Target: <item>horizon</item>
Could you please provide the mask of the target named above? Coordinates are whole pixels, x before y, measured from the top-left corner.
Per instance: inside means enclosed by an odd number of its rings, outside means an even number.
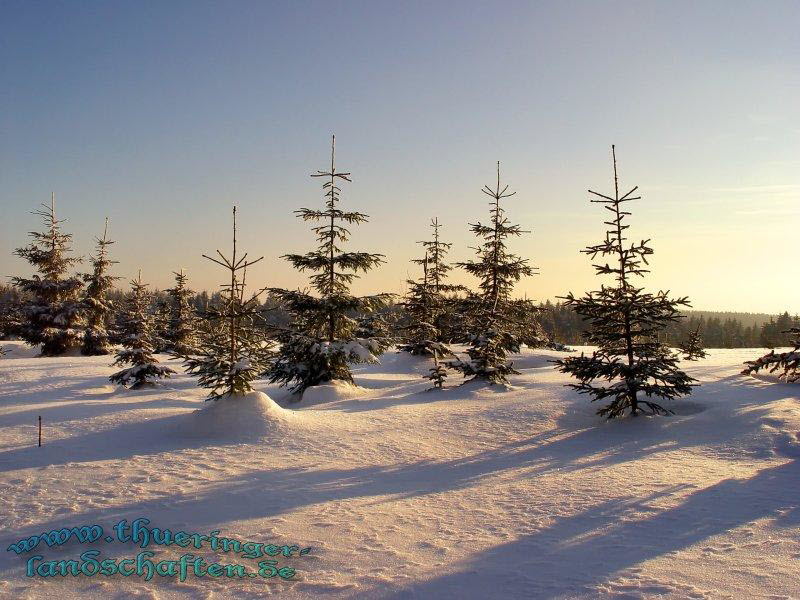
[[[0,202],[5,208],[0,231],[0,274],[27,275],[31,267],[13,254],[42,223],[30,213],[56,193],[56,208],[77,254],[88,257],[108,215],[112,259],[123,290],[139,268],[152,289],[171,287],[173,270],[186,269],[192,290],[216,291],[223,274],[201,255],[230,247],[230,209],[239,206],[239,246],[252,257],[266,256],[247,277],[258,287],[306,287],[308,280],[279,256],[314,248],[314,234],[291,211],[323,205],[322,188],[309,175],[328,164],[330,135],[337,135],[337,169],[352,172],[353,183],[343,185],[341,208],[368,213],[370,221],[353,229],[349,249],[384,253],[388,262],[354,282],[353,293],[402,292],[405,280],[418,278],[419,240],[428,239],[430,218],[439,217],[452,262],[472,258],[469,223],[488,220],[488,204],[480,188],[494,179],[494,162],[501,161],[502,180],[518,193],[503,204],[510,220],[532,232],[510,242],[511,249],[539,268],[539,274],[519,282],[514,295],[544,302],[571,291],[579,295],[604,283],[580,250],[604,237],[603,209],[590,203],[587,190],[612,191],[611,144],[616,144],[622,190],[638,185],[643,199],[631,204],[630,239],[650,239],[655,252],[644,287],[689,297],[694,311],[800,314],[800,290],[793,253],[800,195],[800,46],[793,24],[800,18],[800,3],[786,2],[730,6],[726,3],[559,3],[486,5],[467,1],[456,14],[443,4],[342,3],[323,20],[310,18],[326,3],[279,4],[239,3],[232,8],[204,2],[177,2],[156,6],[5,2],[2,9],[0,67],[12,84],[0,97]],[[476,280],[454,268],[453,281],[473,285]],[[626,36],[607,38],[612,27]]]

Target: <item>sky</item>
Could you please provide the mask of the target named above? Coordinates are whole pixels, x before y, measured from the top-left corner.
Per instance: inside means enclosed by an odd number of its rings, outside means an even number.
[[[239,246],[262,261],[247,274],[252,285],[295,288],[308,284],[280,255],[310,251],[316,243],[308,225],[292,214],[297,208],[322,206],[321,181],[308,176],[329,163],[330,135],[336,134],[338,168],[353,174],[342,193],[342,208],[367,212],[371,221],[354,229],[348,249],[384,253],[387,263],[357,280],[354,293],[404,292],[406,279],[418,277],[419,241],[429,237],[429,219],[438,216],[454,262],[472,258],[470,223],[488,220],[488,199],[479,189],[494,180],[496,161],[501,161],[502,179],[517,193],[505,203],[509,218],[531,232],[511,241],[511,249],[539,268],[539,274],[519,282],[516,294],[542,300],[598,288],[602,282],[581,249],[604,238],[603,212],[586,191],[613,192],[610,145],[616,146],[622,188],[638,185],[643,199],[630,205],[630,237],[649,240],[655,252],[644,287],[690,298],[694,309],[800,313],[797,242],[800,197],[800,2],[692,1],[414,2],[201,2],[0,1],[0,275],[29,274],[29,266],[13,254],[42,223],[31,213],[55,191],[57,211],[79,254],[88,257],[108,215],[117,275],[129,279],[139,271],[154,288],[170,287],[173,270],[187,269],[193,289],[217,289],[225,273],[201,255],[230,250],[230,207],[239,207]],[[454,280],[474,285],[472,276],[455,272]]]

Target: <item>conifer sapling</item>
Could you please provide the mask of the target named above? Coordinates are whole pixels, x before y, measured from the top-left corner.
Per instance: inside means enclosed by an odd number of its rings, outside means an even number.
[[[512,196],[517,192],[508,192],[508,185],[502,186],[500,178],[500,162],[497,166],[497,180],[495,188],[484,186],[482,192],[492,198],[490,205],[490,224],[471,224],[471,231],[482,241],[476,249],[477,260],[456,264],[479,279],[479,292],[470,295],[463,304],[470,327],[467,352],[470,361],[454,361],[447,364],[473,379],[482,379],[491,384],[508,382],[509,375],[518,373],[508,359],[509,352],[519,352],[521,341],[517,333],[524,325],[519,319],[532,319],[537,310],[531,301],[511,300],[512,287],[523,277],[533,275],[536,269],[530,265],[528,260],[509,252],[507,245],[508,238],[519,236],[526,232],[507,218],[500,201]],[[527,309],[522,318],[520,314],[521,302]]]
[[[576,298],[571,292],[564,302],[589,323],[589,330],[584,334],[588,344],[598,346],[591,356],[572,356],[555,362],[559,371],[573,375],[580,382],[569,386],[591,396],[593,401],[611,399],[610,403],[596,413],[611,418],[623,416],[628,410],[633,417],[646,410],[653,414],[666,414],[672,412],[655,402],[654,398],[674,399],[691,393],[693,379],[677,367],[678,357],[656,338],[670,323],[680,319],[679,306],[689,306],[687,298],[669,299],[666,292],[648,293],[633,284],[633,279],[647,274],[647,257],[653,253],[646,240],[627,246],[625,232],[630,227],[624,221],[631,213],[623,210],[623,204],[641,198],[633,196],[637,186],[620,197],[615,151],[612,145],[614,176],[614,197],[588,190],[595,196],[590,202],[601,204],[611,214],[604,241],[580,251],[594,259],[598,256],[611,259],[593,265],[597,274],[614,276],[615,284]]]
[[[61,231],[62,220],[57,219],[55,211],[55,199],[52,193],[50,206],[42,204],[43,208],[32,213],[42,217],[45,224],[45,231],[28,233],[33,241],[26,247],[16,249],[15,254],[27,260],[39,272],[30,278],[13,277],[14,284],[29,294],[30,299],[23,308],[23,321],[19,330],[20,336],[30,345],[41,344],[41,356],[57,356],[80,346],[83,338],[83,305],[79,296],[83,285],[80,277],[67,275],[69,268],[82,261],[77,257],[70,257],[72,236]]]
[[[200,386],[210,389],[207,400],[229,399],[252,391],[252,383],[267,366],[271,356],[271,344],[262,329],[256,327],[256,321],[261,318],[259,296],[266,290],[262,289],[246,297],[246,269],[261,261],[263,257],[249,261],[246,253],[239,257],[237,247],[236,210],[234,206],[233,211],[233,247],[230,259],[217,250],[219,259],[203,255],[207,259],[221,266],[228,271],[229,281],[222,285],[221,303],[205,307],[199,314],[204,323],[199,332],[200,342],[190,355],[183,356],[187,372],[198,377]]]
[[[312,227],[319,245],[317,249],[305,254],[283,255],[298,270],[311,272],[311,284],[318,296],[299,290],[270,289],[293,318],[290,326],[279,331],[280,350],[268,374],[270,381],[286,385],[299,397],[309,387],[332,381],[353,382],[350,364],[376,362],[383,345],[380,339],[373,337],[357,337],[358,322],[353,315],[368,314],[386,306],[392,294],[382,294],[360,297],[352,296],[348,288],[360,272],[368,272],[383,262],[383,254],[346,251],[340,246],[350,238],[350,232],[344,225],[358,225],[369,220],[366,214],[341,210],[338,206],[340,201],[340,182],[351,182],[350,173],[336,171],[335,163],[335,136],[332,140],[330,169],[311,175],[324,179],[323,189],[326,199],[325,210],[302,208],[295,212],[300,219],[321,224]]]
[[[683,355],[683,359],[692,361],[707,357],[707,354],[703,347],[703,343],[700,331],[700,326],[699,323],[694,330],[689,331],[688,337],[677,347]]]
[[[179,356],[191,355],[195,351],[196,341],[195,337],[196,323],[195,310],[191,304],[192,290],[188,289],[187,284],[188,278],[181,268],[180,272],[173,272],[175,276],[175,286],[167,290],[170,299],[169,310],[169,318],[165,335],[167,343],[167,351]]]
[[[432,356],[436,353],[441,358],[454,355],[444,343],[441,328],[445,326],[453,303],[446,293],[462,289],[463,287],[445,283],[447,273],[452,267],[444,261],[451,244],[440,241],[438,219],[432,219],[431,226],[434,230],[433,239],[419,242],[425,250],[425,257],[411,260],[423,268],[422,277],[418,280],[407,280],[408,291],[401,305],[405,310],[405,324],[400,326],[403,336],[403,342],[398,348],[413,355]],[[442,363],[441,369],[446,369]]]
[[[84,300],[86,319],[86,325],[81,352],[85,355],[106,355],[111,353],[111,346],[108,329],[111,323],[113,303],[108,294],[113,287],[114,281],[119,278],[109,274],[110,266],[119,262],[111,260],[108,256],[108,247],[115,242],[107,238],[108,220],[106,217],[103,238],[96,238],[96,254],[92,257],[93,273],[84,275],[84,280],[87,284],[86,293]]]
[[[113,366],[132,365],[110,376],[112,382],[133,389],[154,386],[159,379],[168,377],[175,372],[168,367],[161,365],[155,357],[152,339],[152,317],[149,312],[150,296],[146,284],[141,282],[141,270],[136,280],[131,281],[132,289],[125,302],[121,327],[121,336],[122,347],[117,353]]]

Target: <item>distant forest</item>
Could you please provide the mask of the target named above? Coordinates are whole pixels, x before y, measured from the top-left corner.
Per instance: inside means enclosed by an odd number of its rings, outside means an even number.
[[[699,326],[704,345],[708,348],[764,347],[771,348],[788,346],[790,335],[781,332],[800,325],[800,320],[797,315],[791,316],[788,312],[778,315],[717,311],[698,311],[685,311],[685,318],[678,322],[669,325],[662,337],[662,342],[673,347],[687,338],[688,334]],[[566,344],[581,344],[584,327],[580,317],[569,308],[561,304],[555,304],[548,301],[542,305],[541,324],[547,335],[556,341]]]
[[[662,343],[675,347],[687,338],[689,333],[699,326],[705,348],[729,348],[758,347],[773,348],[789,346],[789,336],[783,332],[792,327],[800,326],[800,318],[787,312],[779,315],[720,311],[686,311],[684,319],[668,326],[661,338]],[[579,345],[583,343],[584,325],[579,315],[563,304],[548,301],[540,304],[539,322],[545,337],[555,342],[568,345]],[[20,300],[19,292],[12,286],[0,284],[0,338],[13,337],[13,332],[3,327],[4,318]],[[267,296],[263,302],[264,314],[268,323],[279,325],[288,323],[289,317],[274,298]],[[209,293],[204,291],[193,295],[192,303],[198,310],[219,303],[220,292]],[[153,308],[156,312],[167,300],[166,292],[156,290],[153,294]],[[109,292],[110,299],[118,306],[126,295],[120,290],[116,289]],[[397,304],[392,304],[382,312],[397,316],[402,314],[403,308]]]
[[[676,346],[688,337],[688,333],[699,326],[704,345],[708,348],[728,348],[759,347],[772,348],[788,346],[790,336],[784,332],[791,327],[800,325],[800,318],[785,312],[780,315],[718,311],[686,311],[686,317],[679,322],[669,325],[661,341],[671,346]],[[579,315],[563,304],[548,302],[538,304],[541,310],[539,321],[546,337],[555,342],[576,345],[582,344],[585,327]],[[267,297],[263,306],[271,311],[268,320],[273,323],[283,325],[288,322],[288,317],[273,298]],[[198,309],[209,303],[216,304],[220,294],[203,292],[195,296],[195,304]],[[402,312],[402,308],[393,303],[386,311],[390,313]]]

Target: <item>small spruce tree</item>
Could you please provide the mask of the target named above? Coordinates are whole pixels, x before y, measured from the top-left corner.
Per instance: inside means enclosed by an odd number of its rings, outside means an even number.
[[[153,386],[158,379],[169,377],[175,371],[160,364],[153,354],[152,329],[152,317],[149,313],[150,297],[146,284],[142,283],[140,270],[137,279],[131,281],[132,288],[126,299],[121,329],[122,347],[117,353],[113,366],[132,365],[110,376],[112,382],[133,389]]]
[[[447,376],[447,365],[439,359],[455,355],[444,343],[438,341],[440,334],[436,324],[438,317],[444,306],[444,297],[435,290],[429,264],[427,252],[424,259],[412,261],[423,264],[423,278],[419,281],[408,280],[409,288],[405,301],[401,305],[405,308],[407,320],[411,322],[400,329],[404,331],[404,342],[398,346],[398,350],[419,356],[431,356],[435,363],[425,378],[430,380],[436,389],[441,389]]]
[[[96,238],[96,254],[92,257],[93,273],[83,275],[87,285],[84,301],[86,318],[86,325],[81,352],[85,355],[106,355],[111,353],[111,346],[108,330],[112,319],[113,302],[109,297],[109,292],[113,287],[115,280],[120,278],[108,274],[110,267],[118,262],[111,260],[108,256],[108,247],[115,242],[107,239],[108,219],[106,217],[103,238]]]
[[[500,165],[498,161],[496,187],[483,186],[482,192],[492,198],[490,212],[490,224],[471,224],[471,231],[483,242],[475,249],[478,260],[456,264],[480,280],[478,293],[471,294],[464,304],[470,328],[467,353],[470,360],[466,361],[459,360],[448,363],[452,367],[462,372],[465,377],[484,380],[491,384],[507,383],[509,375],[518,373],[508,359],[508,353],[520,351],[521,341],[516,333],[520,326],[519,315],[520,301],[511,299],[512,288],[522,277],[533,275],[536,268],[529,265],[529,261],[509,252],[507,245],[508,238],[519,236],[526,232],[519,225],[511,224],[500,204],[501,200],[512,196],[517,192],[508,192],[508,185],[501,186]],[[524,301],[531,315],[537,312],[531,301]]]
[[[69,268],[81,261],[80,257],[70,257],[72,236],[61,231],[62,220],[57,219],[55,211],[55,199],[52,193],[50,206],[42,204],[43,208],[32,213],[44,218],[45,232],[29,232],[33,241],[28,246],[16,249],[15,254],[27,260],[39,272],[30,278],[15,277],[11,280],[24,292],[29,293],[30,299],[23,309],[23,321],[19,331],[21,337],[30,345],[41,345],[41,356],[58,356],[81,345],[83,334],[83,309],[80,294],[83,285],[80,277],[67,275]]]
[[[748,366],[741,372],[745,375],[749,375],[757,373],[762,369],[767,369],[771,373],[779,369],[783,370],[778,374],[779,378],[789,383],[800,381],[800,327],[793,327],[781,333],[790,334],[792,350],[787,352],[776,353],[774,348],[767,354],[753,361],[748,361],[744,363]]]
[[[376,348],[376,355],[383,354],[387,350],[395,343],[395,339],[391,331],[392,327],[389,320],[390,316],[377,311],[360,315],[356,317],[356,328],[354,334],[357,339],[369,339],[372,347]]]
[[[196,314],[191,302],[194,292],[187,287],[188,278],[181,268],[180,272],[173,272],[175,276],[175,286],[167,290],[170,300],[169,306],[170,310],[167,330],[165,336],[167,341],[166,350],[179,356],[187,356],[195,352],[196,342],[195,336],[196,326]]]
[[[151,302],[150,309],[152,317],[152,344],[156,353],[163,353],[168,352],[170,345],[168,338],[170,318],[171,318],[171,299],[163,292],[158,289],[155,293],[151,294]]]
[[[610,403],[596,412],[608,418],[621,417],[628,411],[634,416],[647,409],[651,414],[666,414],[672,412],[651,400],[655,398],[673,399],[690,393],[693,379],[677,367],[678,357],[656,338],[669,324],[680,319],[679,306],[689,306],[687,298],[670,299],[664,291],[652,294],[634,286],[632,279],[646,275],[647,256],[653,253],[646,240],[627,246],[625,232],[630,226],[623,222],[630,213],[624,210],[622,204],[641,198],[633,195],[637,186],[620,197],[615,151],[612,145],[614,176],[614,197],[588,190],[595,196],[590,202],[602,204],[611,214],[610,228],[602,242],[581,251],[591,257],[612,257],[610,261],[593,265],[598,275],[613,275],[616,284],[577,298],[571,292],[565,299],[565,305],[571,308],[589,324],[589,329],[584,335],[589,345],[598,346],[591,356],[572,356],[555,362],[559,371],[573,375],[581,383],[569,385],[582,393],[590,394],[592,401],[611,399]]]
[[[464,285],[452,284],[447,281],[449,272],[454,268],[447,260],[447,255],[452,247],[452,243],[442,241],[440,234],[441,225],[436,217],[431,220],[430,225],[434,233],[430,240],[419,242],[425,250],[428,261],[428,272],[430,295],[433,301],[433,323],[435,327],[436,341],[445,344],[452,342],[454,331],[463,325],[464,319],[457,309],[461,299],[460,294],[468,291]],[[449,350],[439,355],[442,357],[450,354]],[[413,261],[419,264],[425,258]]]
[[[227,257],[217,250],[220,260],[206,255],[202,256],[228,270],[229,282],[221,286],[220,302],[208,305],[200,313],[199,344],[190,355],[183,356],[187,372],[198,377],[199,384],[209,390],[208,400],[228,399],[242,395],[252,390],[252,382],[266,369],[271,356],[271,343],[262,330],[254,325],[260,317],[261,306],[258,298],[265,290],[260,290],[246,298],[245,293],[247,268],[263,259],[248,260],[246,252],[240,257],[237,253],[236,206],[233,210],[233,247],[231,257]]]
[[[432,389],[442,389],[448,374],[447,365],[440,359],[445,356],[451,356],[453,353],[448,347],[440,343],[439,347],[432,347],[434,366],[429,369],[429,373],[426,377],[433,385]]]
[[[452,351],[443,343],[446,336],[442,330],[447,328],[448,321],[452,319],[453,298],[449,294],[463,290],[463,286],[453,285],[446,283],[447,273],[453,268],[444,260],[451,244],[440,241],[438,217],[430,221],[434,231],[432,240],[418,242],[425,248],[425,256],[411,261],[423,267],[422,279],[416,280],[407,280],[408,291],[401,305],[405,310],[405,324],[399,327],[403,332],[403,342],[398,348],[414,355],[433,356],[435,351],[440,358],[453,355]]]
[[[407,280],[408,291],[401,305],[404,309],[407,323],[399,327],[403,334],[403,341],[398,346],[398,350],[419,356],[433,356],[433,346],[437,343],[437,331],[434,321],[434,293],[431,285],[427,253],[422,262],[416,259],[412,262],[421,262],[423,266],[423,277],[419,280]]]
[[[268,373],[271,382],[289,386],[298,399],[308,387],[336,380],[352,383],[351,363],[375,363],[383,345],[378,338],[360,338],[355,334],[358,324],[354,315],[368,314],[386,306],[391,298],[391,293],[359,297],[353,296],[348,289],[359,272],[367,272],[384,262],[382,254],[346,251],[340,246],[350,238],[350,232],[344,225],[357,225],[368,221],[368,215],[358,212],[347,212],[338,208],[341,190],[337,183],[350,180],[350,173],[336,171],[335,163],[335,136],[332,140],[330,170],[319,171],[311,176],[324,178],[325,210],[302,208],[294,212],[303,220],[321,223],[312,228],[319,244],[317,249],[306,254],[283,255],[298,271],[311,271],[310,281],[318,296],[299,290],[272,289],[271,293],[279,299],[292,318],[291,324],[277,333],[282,346]]]
[[[0,286],[0,323],[0,339],[4,340],[13,339],[19,336],[21,327],[23,322],[23,308],[26,303],[23,295],[17,287],[13,286]]]
[[[698,324],[696,328],[688,332],[688,337],[677,347],[683,355],[683,359],[692,361],[707,357],[707,354],[703,347],[703,341],[700,332],[700,325]]]

